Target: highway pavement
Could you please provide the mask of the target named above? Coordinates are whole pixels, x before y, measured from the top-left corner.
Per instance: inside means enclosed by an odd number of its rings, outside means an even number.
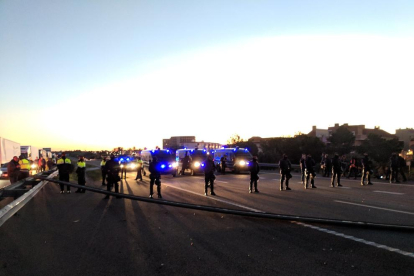
[[[153,198],[154,203],[112,198],[104,200],[104,195],[90,192],[76,194],[59,194],[58,184],[49,183],[24,207],[0,228],[0,275],[182,275],[412,275],[414,270],[414,232],[339,226],[291,221],[253,218],[157,205],[158,201],[166,200],[232,209],[311,217],[393,224],[414,226],[414,183],[391,184],[376,179],[373,186],[361,186],[359,180],[342,179],[342,188],[331,188],[328,178],[318,176],[315,183],[318,188],[305,190],[300,182],[300,175],[294,175],[290,182],[291,191],[279,191],[279,174],[272,172],[261,172],[258,186],[260,193],[248,194],[249,174],[235,174],[217,175],[215,192],[217,196],[204,196],[204,176],[162,176],[162,199]],[[134,181],[135,173],[130,172],[120,187],[120,192],[149,198],[149,179],[144,176],[144,181]],[[87,185],[105,189],[98,181],[94,182],[88,179]]]

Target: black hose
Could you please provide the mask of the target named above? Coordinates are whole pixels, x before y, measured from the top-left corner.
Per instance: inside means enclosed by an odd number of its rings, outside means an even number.
[[[280,214],[261,212],[243,211],[234,209],[230,209],[185,203],[162,200],[156,200],[149,198],[112,192],[88,186],[84,186],[72,183],[39,176],[35,176],[34,178],[71,186],[72,187],[108,195],[134,200],[157,204],[190,209],[219,213],[243,216],[258,218],[262,218],[293,221],[324,224],[345,226],[360,227],[375,229],[393,230],[414,231],[414,226],[390,224],[376,223],[358,221],[342,220],[333,219],[298,216]]]

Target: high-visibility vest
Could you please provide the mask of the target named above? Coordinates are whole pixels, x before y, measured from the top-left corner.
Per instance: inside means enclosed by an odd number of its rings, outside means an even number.
[[[66,163],[67,164],[71,164],[71,160],[69,158],[65,158],[63,161],[63,158],[61,158],[57,161],[57,165],[61,165]]]
[[[77,166],[80,168],[85,168],[86,166],[86,162],[82,161],[78,161],[80,162],[77,162]]]
[[[30,170],[31,166],[30,167],[30,162],[26,159],[21,159],[19,162],[21,170]]]
[[[101,166],[102,167],[106,165],[106,160],[102,160],[100,164]]]

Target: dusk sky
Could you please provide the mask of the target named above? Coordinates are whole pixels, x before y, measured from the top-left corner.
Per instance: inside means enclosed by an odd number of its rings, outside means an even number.
[[[413,127],[412,110],[414,95],[414,1],[297,1],[245,1],[241,0],[215,1],[143,1],[79,0],[63,1],[41,0],[1,0],[0,8],[0,136],[24,145],[50,147],[54,150],[84,149],[88,150],[111,149],[115,147],[149,147],[162,146],[162,139],[173,136],[192,135],[200,141],[225,143],[235,133],[246,139],[255,136],[267,137],[286,136],[310,132],[313,125],[325,129],[337,123],[362,124],[369,128],[377,126],[393,134],[397,128]]]

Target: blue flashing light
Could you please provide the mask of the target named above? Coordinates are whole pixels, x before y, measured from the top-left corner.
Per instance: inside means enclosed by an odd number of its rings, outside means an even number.
[[[238,150],[236,148],[232,151],[236,152]]]
[[[203,163],[200,165],[203,167],[206,165]]]
[[[131,159],[127,158],[127,162],[128,161]]]
[[[168,167],[171,168],[172,166],[170,163]]]
[[[243,151],[248,152],[248,149],[247,148]]]
[[[155,151],[156,150],[152,150],[153,154]]]
[[[185,147],[184,149],[186,150],[188,148]]]
[[[125,159],[122,158],[119,160],[123,161]]]
[[[161,167],[163,169],[166,167],[165,164],[162,164]]]
[[[167,151],[168,152],[169,152],[168,148]]]

